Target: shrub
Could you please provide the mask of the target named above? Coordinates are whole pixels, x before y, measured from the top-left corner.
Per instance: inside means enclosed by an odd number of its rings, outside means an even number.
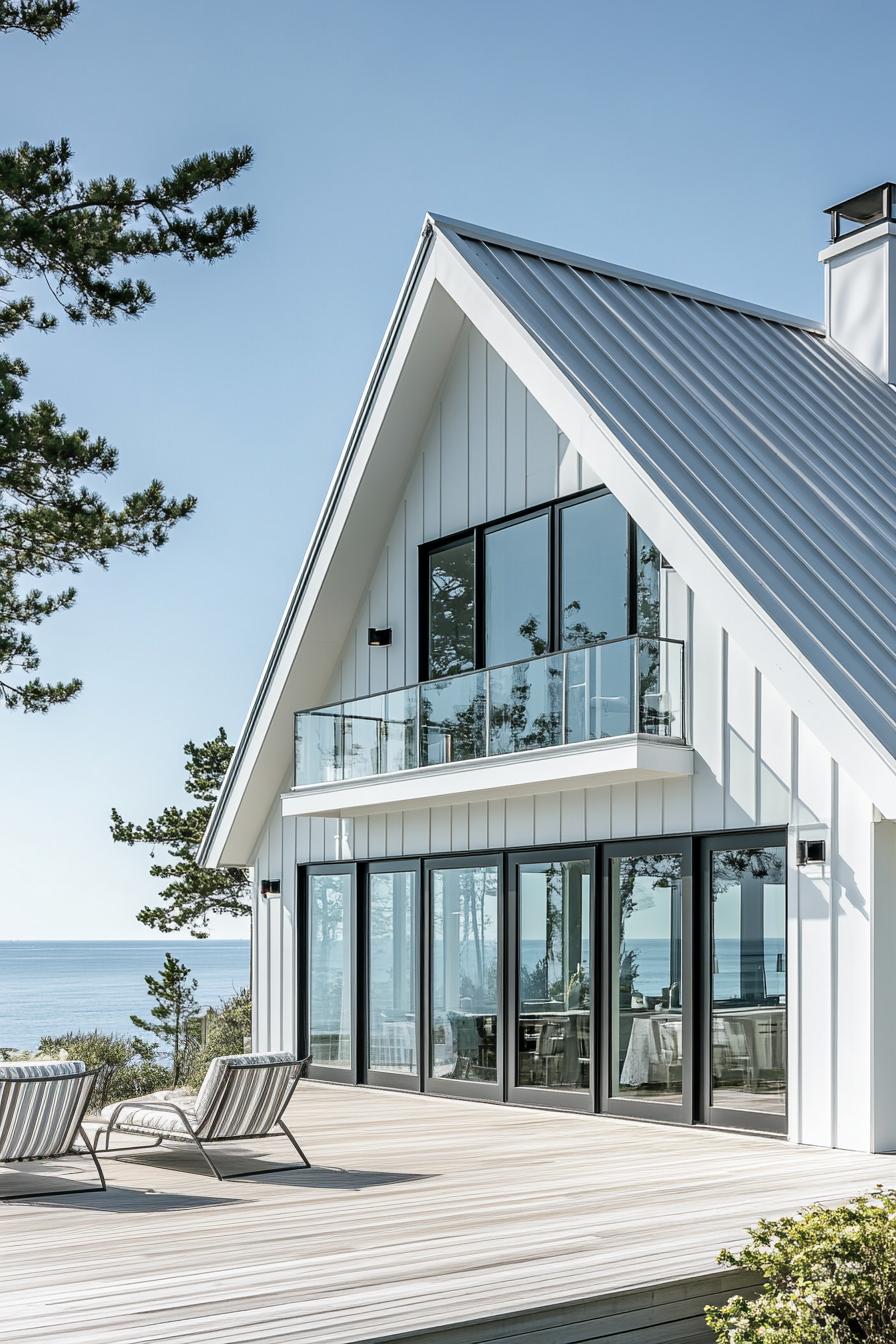
[[[172,1086],[171,1071],[157,1060],[156,1046],[137,1037],[127,1037],[93,1031],[42,1037],[38,1053],[44,1057],[81,1059],[88,1068],[103,1067],[92,1098],[91,1109],[96,1112],[108,1103],[145,1094]]]
[[[760,1221],[750,1232],[750,1241],[741,1252],[721,1251],[719,1262],[761,1276],[764,1283],[753,1301],[736,1295],[723,1307],[706,1309],[707,1321],[721,1344],[890,1344],[896,1340],[896,1191],[877,1190],[830,1209],[816,1204],[795,1217]]]
[[[207,1034],[205,1043],[190,1051],[185,1080],[188,1086],[196,1089],[201,1085],[209,1063],[218,1055],[243,1054],[245,1037],[251,1035],[251,996],[248,988],[243,988],[222,1003],[219,1009],[210,1013]]]

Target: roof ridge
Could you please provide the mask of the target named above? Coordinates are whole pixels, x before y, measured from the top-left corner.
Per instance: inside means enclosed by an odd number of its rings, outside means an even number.
[[[635,270],[579,253],[569,251],[428,211],[427,220],[442,233],[453,234],[459,238],[503,247],[631,283],[765,320],[818,335],[826,335],[826,329],[822,322],[777,310],[655,275]]]

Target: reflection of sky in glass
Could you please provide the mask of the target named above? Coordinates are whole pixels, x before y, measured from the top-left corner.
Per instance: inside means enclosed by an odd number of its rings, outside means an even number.
[[[544,652],[550,634],[548,624],[548,516],[543,514],[486,534],[485,543],[486,663],[492,665]],[[521,627],[531,627],[529,634],[521,634]]]
[[[616,638],[628,634],[628,515],[612,495],[602,495],[565,507],[561,512],[563,639],[564,646],[571,647],[603,638]]]

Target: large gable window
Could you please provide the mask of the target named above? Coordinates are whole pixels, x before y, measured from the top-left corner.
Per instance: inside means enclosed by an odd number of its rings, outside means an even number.
[[[660,553],[612,495],[603,488],[482,526],[422,548],[421,680],[438,679],[477,668],[492,667],[557,651],[623,638],[636,633],[655,638],[659,633]]]

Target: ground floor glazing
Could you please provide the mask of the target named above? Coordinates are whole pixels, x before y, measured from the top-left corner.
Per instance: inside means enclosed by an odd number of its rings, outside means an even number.
[[[691,1123],[785,1132],[787,1098],[786,835],[761,831],[442,856],[351,864],[310,865],[300,870],[300,1043],[313,1058],[312,1075],[333,1080]]]

